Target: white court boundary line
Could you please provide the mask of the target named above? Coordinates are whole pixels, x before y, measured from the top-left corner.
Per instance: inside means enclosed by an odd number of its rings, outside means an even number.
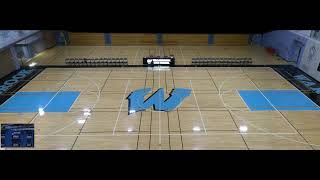
[[[287,134],[297,134],[295,133],[284,133]],[[233,133],[226,133],[229,134],[235,134]],[[252,134],[250,133],[245,133],[248,134]],[[265,134],[267,133],[262,133]],[[196,134],[191,134],[194,135]],[[283,134],[282,132],[281,134]],[[159,73],[159,75],[160,75],[160,74]],[[191,85],[192,87],[192,84]],[[193,87],[192,88],[193,90]],[[195,94],[194,93],[194,95],[195,95]],[[196,100],[197,100],[197,99],[196,98]],[[123,101],[122,100],[122,102],[123,102]],[[198,105],[198,104],[197,103],[197,105]],[[199,106],[198,107],[199,109]],[[240,111],[241,111],[241,110],[240,109]],[[201,114],[201,111],[200,112]],[[204,126],[204,128],[205,128],[205,127]],[[242,134],[243,134],[243,133],[242,132]],[[256,133],[255,132],[255,134],[256,134]]]
[[[266,132],[268,133],[212,133],[213,136],[215,134],[247,134],[245,135],[252,134],[269,134],[274,135],[289,134],[297,134],[295,133],[270,133]],[[294,141],[299,143],[311,145],[310,143],[306,143],[293,140],[289,138],[283,137],[282,138],[286,139],[290,141]],[[85,135],[66,135],[69,136],[87,136]],[[65,135],[52,135],[55,136],[67,136]],[[126,135],[137,135],[135,134],[123,134]],[[45,135],[34,135],[37,136],[47,136]],[[180,133],[178,134],[176,135],[183,135]],[[148,135],[154,135],[152,134],[145,134]],[[196,134],[189,134],[192,135],[198,135]],[[173,134],[167,134],[170,135],[175,135]],[[93,136],[98,136],[96,135],[90,135]],[[313,145],[314,146],[320,146],[318,145]],[[211,135],[211,133],[209,134],[207,135]],[[240,111],[242,111],[241,108]],[[187,134],[182,134],[185,135]],[[121,135],[120,133],[119,135]],[[141,135],[143,135],[142,133]],[[282,136],[278,136],[280,137]],[[121,111],[121,108],[120,109]]]
[[[192,80],[189,81],[191,86],[192,92],[194,96],[197,107],[199,112],[200,118],[202,122],[203,127],[204,129],[206,135],[207,133],[206,128],[204,123],[202,114],[200,110],[200,107],[199,107],[197,99],[192,85]]]
[[[60,88],[49,101],[43,108],[43,111],[51,102],[59,93],[72,78],[73,74],[77,71],[74,71],[70,76],[63,84]],[[39,112],[37,112],[33,119],[28,123],[33,123],[38,116],[39,114]]]
[[[263,93],[260,89],[252,80],[248,75],[248,74],[244,72],[252,84],[259,90],[260,94],[262,94],[262,95],[268,102],[278,113],[285,121],[292,129],[294,131],[298,131],[292,126],[294,125],[291,125],[281,112],[274,106],[271,102]]]
[[[133,63],[133,65],[136,65],[137,57],[140,52],[141,47],[140,46],[136,52]],[[133,70],[133,66],[131,69],[131,73]]]
[[[310,146],[320,146],[320,145],[316,144],[309,143],[306,139],[306,142],[299,141],[289,138],[274,133],[269,133],[267,132],[263,129],[256,126],[250,122],[243,119],[239,116],[236,114],[231,110],[230,109],[234,109],[234,108],[230,106],[226,104],[225,103],[220,93],[220,90],[222,86],[225,82],[228,79],[233,78],[237,78],[235,77],[230,77],[223,81],[224,82],[220,85],[219,92],[219,96],[225,106],[225,107],[230,110],[230,112],[236,116],[241,120],[246,122],[250,125],[258,129],[259,129],[267,134],[269,134],[275,136],[279,138],[285,139],[289,141],[298,143]],[[293,129],[298,133],[293,133],[295,134],[299,134],[300,137],[303,138],[305,137],[301,136],[297,130]],[[243,110],[239,109],[235,109],[241,112],[243,112]],[[252,134],[250,133],[240,133],[243,134]],[[244,69],[241,69],[243,73],[247,74],[242,70]],[[252,81],[249,77],[248,78]],[[228,106],[230,107],[228,108],[227,106]],[[285,120],[287,121],[286,118]],[[289,123],[288,121],[287,123]]]
[[[235,90],[236,92],[244,103],[245,104],[247,109],[251,112],[252,111],[249,107],[246,101],[244,101],[244,100],[240,94],[238,89]],[[224,95],[224,94],[225,93],[221,94]]]
[[[121,111],[123,104],[124,101],[127,93],[127,91],[129,84],[130,80],[127,80],[127,83],[123,98],[121,103],[117,117],[113,130],[113,135],[115,135],[115,132],[117,125],[121,112]]]
[[[8,103],[10,99],[17,95],[18,94],[22,93],[19,91],[15,93],[3,103],[0,105],[0,109],[3,105],[4,107],[4,104]]]
[[[99,88],[98,84],[93,81],[88,77],[87,77],[80,75],[76,75],[81,78],[79,79],[86,77],[84,78],[94,84],[97,88],[98,92],[96,101],[93,104],[91,108],[90,106],[90,111],[91,113],[93,109],[100,100],[102,88]],[[57,130],[52,133],[50,133],[51,135],[56,136],[52,134],[55,134],[62,131],[68,127],[69,127],[77,122],[77,121],[78,120],[74,121],[60,129]],[[87,121],[89,117],[90,116],[85,116],[85,123],[83,124],[81,129],[82,129]],[[108,77],[106,79],[104,84],[106,84],[109,77],[112,71],[111,70],[108,74]],[[81,130],[78,133],[79,136],[81,132]],[[86,91],[88,88],[90,87],[86,88]],[[77,69],[76,72],[78,72]],[[77,112],[79,111],[74,111]],[[73,74],[72,76],[74,76]],[[80,109],[82,109],[81,107]]]
[[[80,75],[76,75],[81,78],[80,79],[85,77],[85,79],[86,79],[92,83],[97,87],[98,93],[97,98],[95,102],[95,104],[94,102],[91,108],[90,106],[90,113],[96,105],[100,100],[102,88],[99,88],[98,84],[93,81],[88,77],[87,77]],[[67,125],[62,128],[59,129],[49,134],[52,135],[53,135],[64,130],[65,129],[71,126],[77,122],[77,120],[74,121]],[[106,84],[108,79],[108,78],[111,72],[109,72],[108,76],[105,82]],[[89,116],[88,116],[84,118],[86,123],[86,120],[87,122]],[[78,72],[76,69],[75,74],[71,75],[73,76]],[[82,90],[80,94],[83,92]],[[83,123],[82,128],[84,125]],[[80,96],[79,94],[78,98]],[[82,131],[78,132],[81,133],[81,132]],[[87,90],[89,87],[86,89]],[[74,111],[77,112],[79,111]]]
[[[54,136],[61,137],[69,137],[67,136],[74,137],[79,137],[84,136],[84,137],[88,136],[97,137],[102,137],[107,136],[105,137],[120,136],[140,136],[138,135],[147,136],[159,136],[159,134],[145,133],[134,132],[132,133],[126,133],[120,134],[122,133],[117,133],[114,135],[110,132],[107,133],[105,132],[89,133],[91,132],[81,132],[83,133],[78,135],[76,134],[72,135],[68,134],[56,134],[50,135],[52,134],[45,135],[47,134],[39,134],[34,136],[41,137],[56,137]],[[166,133],[161,135],[172,136],[204,136],[223,135],[296,135],[296,133],[250,133],[244,133],[236,132],[232,133],[226,132],[220,132],[217,131],[213,132],[208,133],[210,134],[198,133],[200,134],[192,133]]]
[[[189,134],[183,133],[182,135],[181,133],[175,134],[171,133],[173,134],[167,133],[169,134],[162,134],[165,135],[175,135],[179,136],[184,135],[189,135],[193,136],[206,135],[226,134],[226,135],[243,134],[249,135],[258,134],[265,135],[272,134],[270,135],[289,134],[287,135],[294,134],[298,134],[296,133],[271,133],[267,132],[263,133],[241,133],[237,132],[229,133],[220,133],[216,131],[214,132],[211,131],[210,134],[193,134],[195,133]],[[86,135],[80,134],[82,135],[34,135],[37,136],[111,136],[111,134],[95,135]],[[118,134],[115,136],[120,136],[137,135],[139,134]],[[147,134],[141,134],[139,135],[154,136],[152,135],[156,136],[160,134],[155,134],[149,133]],[[242,111],[242,109],[238,109],[241,111]],[[84,133],[86,133],[85,131]]]
[[[6,92],[11,95],[11,94],[13,95],[0,105],[0,109],[5,104],[9,102],[9,100],[18,94],[25,92],[41,92],[43,91],[19,91],[15,92]],[[35,78],[42,74],[43,72],[42,70],[42,72],[36,75],[37,76],[32,75],[35,77],[26,84],[22,87],[21,86],[21,90],[23,89],[23,87],[27,85],[33,81],[33,80],[38,81],[63,81],[63,80],[36,80]],[[70,75],[69,78],[71,78],[75,72],[74,70]],[[66,80],[64,80],[65,81],[69,80],[68,79],[67,77]]]
[[[90,108],[90,112],[92,112],[93,109],[100,100],[102,88],[99,88],[99,85],[93,81],[89,77],[85,76],[84,76],[77,74],[78,70],[75,70],[75,72],[71,74],[70,80],[75,75],[81,78],[78,79],[82,79],[83,78],[89,81],[96,86],[98,94],[95,96],[97,96],[96,100]],[[57,130],[52,133],[50,133],[51,135],[62,131],[68,127],[69,127],[77,122],[78,121],[74,121],[69,124],[65,126],[64,127]],[[109,77],[112,71],[112,69],[108,74],[108,75],[104,83],[104,85],[106,84]],[[85,116],[85,122],[87,121],[89,116]],[[89,87],[88,87],[85,90],[86,92]],[[85,91],[81,91],[80,95],[81,93]],[[82,133],[81,132],[81,129],[80,132],[78,134]],[[81,126],[84,127],[84,124]],[[80,96],[79,94],[78,98]],[[79,111],[74,111],[77,112]],[[75,77],[74,79],[76,79]],[[82,109],[81,107],[80,109]]]
[[[159,145],[161,145],[161,139],[162,141],[161,136],[161,111],[159,111]],[[161,85],[160,77],[161,79],[160,72],[160,68],[158,72],[159,76],[158,75],[159,82],[158,80],[159,84],[158,89],[160,89]],[[160,103],[161,99],[159,98],[159,105],[161,102]],[[160,97],[160,92],[159,95]]]
[[[80,77],[81,80],[81,77],[86,79],[91,82],[96,86],[98,90],[98,94],[97,99],[95,103],[95,105],[98,101],[98,99],[100,99],[102,89],[100,89],[98,85],[93,81],[88,77],[87,77],[80,75],[75,75],[79,77]],[[85,91],[80,91],[80,93],[78,97],[76,99],[72,105],[69,109],[68,111],[69,113],[75,103],[83,93],[84,92],[88,92],[87,90],[91,87],[87,87]],[[111,72],[110,73],[109,71],[108,76],[109,78],[109,76]],[[108,78],[105,80],[107,81]],[[93,108],[94,107],[90,108],[93,109]],[[93,91],[88,91],[91,92]],[[80,109],[82,109],[81,107]]]
[[[242,109],[238,108],[234,108],[231,106],[225,103],[225,102],[222,97],[225,93],[229,91],[226,91],[221,94],[221,89],[223,86],[225,82],[227,82],[228,79],[235,79],[238,77],[228,77],[227,79],[223,81],[219,87],[218,92],[219,92],[218,94],[222,102],[227,110],[236,117],[243,122],[245,122],[250,125],[259,130],[266,133],[271,133],[266,131],[268,131],[268,129],[262,128],[255,125],[249,121],[246,120],[240,116],[233,112],[233,110],[236,110],[242,112],[252,112],[249,108],[249,111],[245,111]],[[238,91],[238,89],[235,89],[238,94],[241,98],[243,102],[243,100]],[[300,134],[294,129],[293,129],[295,133],[291,133],[294,134]],[[287,122],[285,123],[288,123],[286,119],[283,120]],[[245,134],[249,134],[247,133],[242,133]],[[290,125],[289,126],[292,128]]]
[[[186,61],[183,54],[181,46],[179,46],[180,52],[181,53],[184,64],[184,65],[188,65],[186,63]],[[186,73],[188,71],[188,67],[186,67],[185,70]]]

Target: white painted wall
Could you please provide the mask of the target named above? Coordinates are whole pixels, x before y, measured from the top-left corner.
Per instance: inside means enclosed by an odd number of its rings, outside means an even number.
[[[299,64],[299,68],[312,77],[318,81],[320,81],[320,71],[317,70],[318,67],[320,62],[320,41],[310,39],[306,42],[305,49],[302,56],[301,63]]]
[[[305,36],[310,37],[311,33],[311,30],[291,30],[297,33]]]

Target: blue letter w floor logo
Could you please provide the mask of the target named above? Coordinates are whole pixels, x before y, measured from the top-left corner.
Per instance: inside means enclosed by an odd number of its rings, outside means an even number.
[[[144,89],[140,89],[133,92],[128,96],[129,104],[129,114],[136,113],[134,112],[146,110],[152,106],[157,111],[170,111],[174,109],[181,104],[181,103],[186,97],[190,95],[191,91],[190,89],[178,88],[172,90],[169,97],[165,100],[164,97],[164,89],[162,88],[159,89],[146,100],[144,100],[144,97],[149,93],[151,93],[151,88],[148,88]]]

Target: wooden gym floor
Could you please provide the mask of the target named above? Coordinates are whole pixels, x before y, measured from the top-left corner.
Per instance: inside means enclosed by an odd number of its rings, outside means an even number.
[[[35,149],[120,149],[147,150],[230,149],[240,150],[269,149],[298,149],[305,150],[320,149],[320,125],[319,121],[320,111],[250,111],[239,94],[237,90],[292,89],[297,89],[272,69],[267,67],[219,67],[197,68],[176,67],[165,70],[142,68],[47,68],[23,87],[19,92],[50,91],[60,92],[67,91],[80,91],[80,95],[76,100],[68,112],[60,113],[45,112],[42,116],[38,113],[0,113],[0,123],[35,123]],[[160,87],[165,88],[167,95],[174,88],[188,88],[192,89],[191,95],[184,100],[176,110],[168,112],[159,112],[152,109],[128,115],[128,102],[126,98],[130,92],[143,87],[150,87],[155,91]],[[89,49],[63,50],[56,48],[47,53],[47,63],[58,63],[63,54],[72,53],[80,55],[90,51],[92,55],[99,47]],[[60,51],[55,57],[51,51]],[[137,59],[141,62],[142,52]],[[40,62],[39,55],[36,60]],[[90,110],[89,114],[84,112]]]

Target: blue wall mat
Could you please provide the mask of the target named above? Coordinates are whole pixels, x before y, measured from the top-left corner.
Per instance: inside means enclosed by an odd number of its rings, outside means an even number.
[[[65,31],[58,31],[60,32],[56,32],[55,35],[55,39],[58,45],[68,45],[70,41],[69,38],[69,33]]]
[[[208,45],[213,45],[214,43],[214,35],[212,34],[208,34]]]
[[[109,33],[105,33],[104,36],[105,40],[105,44],[108,45],[112,45],[112,41],[111,34]]]
[[[256,111],[271,110],[275,110],[265,98],[261,93],[260,91],[256,90],[239,90],[239,93],[242,98],[246,104],[248,108],[252,111]]]
[[[162,33],[157,33],[156,37],[157,35],[157,43],[158,45],[162,45],[163,43],[163,38]]]
[[[278,31],[274,31],[267,33],[263,34],[262,45],[265,47],[270,47],[276,49],[278,55],[288,61],[295,61],[297,65],[299,63],[301,59],[301,55],[298,57],[299,52],[301,47],[301,54],[304,50],[304,46],[308,39],[301,35],[300,35],[288,30],[276,30]]]
[[[38,108],[43,108],[47,105],[46,109],[43,110],[46,112],[67,112],[71,106],[80,94],[80,92],[60,92],[55,96],[56,92],[18,92],[4,103],[0,106],[0,113],[9,113],[38,112]]]
[[[303,110],[320,110],[319,106],[318,106],[301,92],[298,90],[261,90],[261,92],[258,90],[239,90],[239,93],[242,98],[248,107],[251,111],[274,110],[302,111]]]

